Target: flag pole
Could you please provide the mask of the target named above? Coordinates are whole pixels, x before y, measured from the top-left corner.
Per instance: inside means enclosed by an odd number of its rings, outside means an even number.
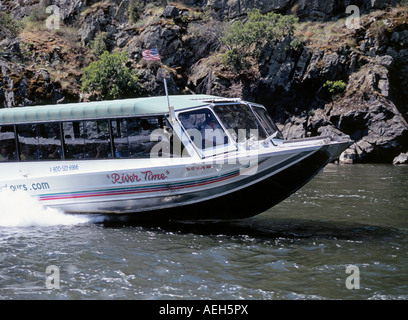
[[[151,49],[147,49],[142,51],[142,56],[145,60],[150,61],[157,61],[161,60],[159,53],[156,47]],[[168,91],[166,78],[164,78],[164,83],[165,91],[167,99],[168,106],[170,119],[171,124],[174,124],[175,116],[174,107],[170,106],[170,101]]]
[[[168,91],[166,78],[164,78],[165,93],[166,93],[167,100],[171,124],[174,124],[174,108],[170,105],[170,101]]]

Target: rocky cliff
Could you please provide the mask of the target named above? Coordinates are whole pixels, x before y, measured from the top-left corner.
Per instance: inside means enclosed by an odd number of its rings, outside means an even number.
[[[126,51],[129,57],[128,66],[137,70],[144,96],[164,94],[163,78],[168,79],[170,94],[205,93],[244,98],[264,104],[276,120],[287,138],[303,137],[322,134],[349,135],[356,141],[340,158],[345,163],[401,163],[408,153],[408,16],[406,4],[390,0],[330,1],[308,0],[183,0],[176,1],[157,0],[67,1],[63,0],[13,1],[0,1],[0,9],[3,13],[0,26],[0,106],[6,108],[40,104],[86,101],[93,98],[81,92],[80,80],[84,68],[95,59],[92,47],[96,39],[102,39],[104,47],[110,51]],[[239,19],[245,20],[247,12],[257,7],[263,13],[272,12],[296,15],[299,19],[295,35],[261,48],[262,53],[260,61],[249,68],[235,72],[221,63],[221,57],[225,49],[219,39],[226,26]],[[161,62],[147,62],[142,59],[142,50],[157,46],[161,57]],[[356,7],[360,15],[358,20],[350,20],[351,14],[356,14]],[[334,86],[335,82],[344,85],[339,91]],[[348,11],[353,4],[354,11]]]

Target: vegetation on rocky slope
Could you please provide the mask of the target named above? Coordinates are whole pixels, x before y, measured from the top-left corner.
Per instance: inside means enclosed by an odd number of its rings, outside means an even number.
[[[397,156],[408,152],[408,46],[408,20],[407,5],[398,1],[359,1],[360,17],[352,21],[346,11],[348,1],[256,1],[257,11],[253,0],[229,0],[126,0],[96,1],[32,0],[24,1],[0,1],[0,107],[16,107],[28,105],[85,101],[95,99],[164,94],[163,79],[166,77],[171,94],[206,93],[243,98],[264,104],[277,121],[288,139],[320,134],[349,135],[357,142],[342,155],[341,161],[350,163],[367,162],[392,162]],[[108,57],[115,57],[121,75],[111,88],[101,80],[107,68],[101,66]],[[142,50],[154,47],[158,49],[162,61],[149,62],[142,59]]]
[[[138,78],[135,72],[124,65],[128,58],[126,52],[120,52],[110,53],[106,51],[99,56],[97,61],[91,62],[90,65],[83,70],[83,75],[81,78],[82,90],[83,92],[92,93],[104,100],[116,99],[137,96],[139,93],[140,89],[138,85]]]

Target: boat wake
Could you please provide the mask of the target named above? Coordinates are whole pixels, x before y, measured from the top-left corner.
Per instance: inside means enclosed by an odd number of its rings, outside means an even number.
[[[38,201],[27,194],[16,192],[6,192],[2,191],[0,194],[0,203],[1,207],[0,216],[0,227],[21,227],[44,226],[73,225],[91,222],[91,219],[85,216],[77,216],[65,214],[65,213],[56,209],[43,207]]]

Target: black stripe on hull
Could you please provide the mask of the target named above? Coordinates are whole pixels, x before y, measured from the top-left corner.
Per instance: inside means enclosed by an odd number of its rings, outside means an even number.
[[[137,219],[194,220],[204,220],[209,219],[214,220],[237,219],[247,218],[261,213],[276,205],[298,190],[303,186],[317,174],[330,162],[331,158],[329,153],[326,148],[322,148],[308,157],[272,176],[240,190],[209,200],[187,205],[142,213],[115,216],[115,220],[126,221]]]

